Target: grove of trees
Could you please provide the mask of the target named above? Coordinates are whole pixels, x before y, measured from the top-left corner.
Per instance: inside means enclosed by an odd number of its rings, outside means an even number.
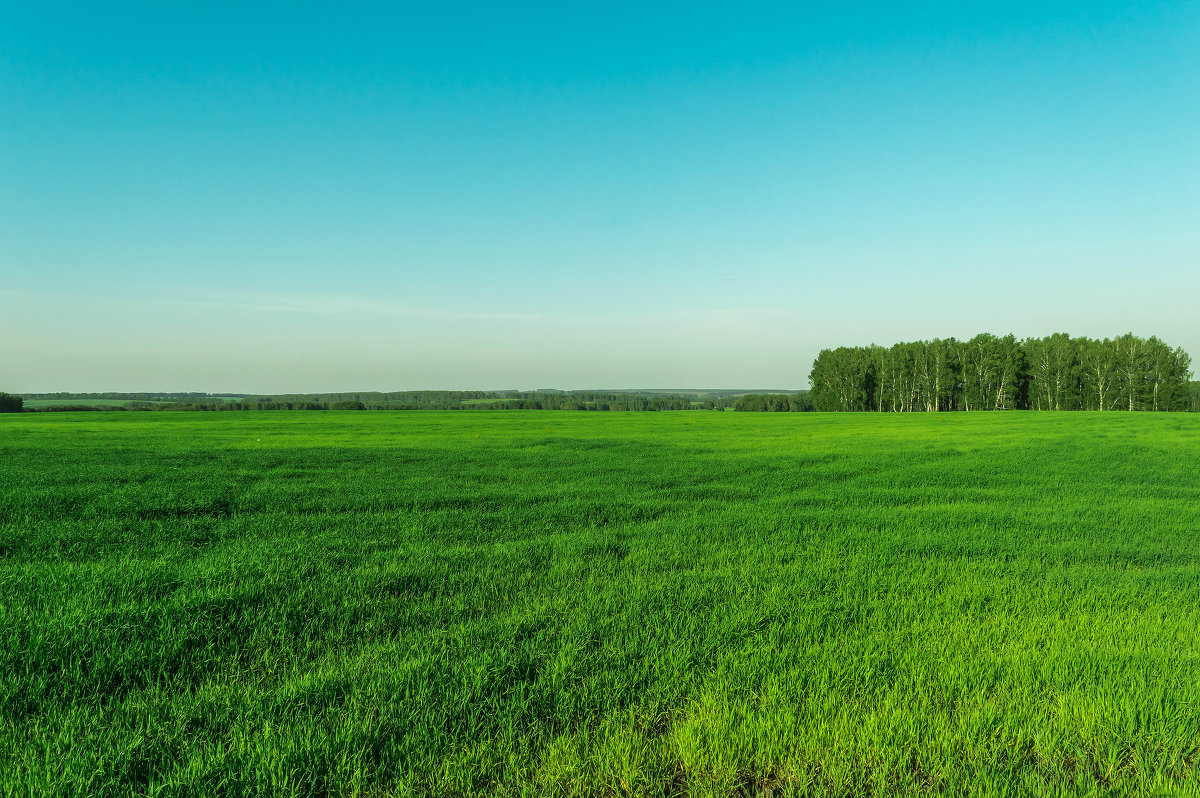
[[[1042,338],[1017,339],[1011,334],[1001,337],[984,332],[965,342],[953,338],[901,343],[888,347],[875,345],[821,350],[810,372],[811,400],[818,411],[924,412],[1020,409],[1045,410],[1190,410],[1196,402],[1190,394],[1190,356],[1180,348],[1173,348],[1155,336],[1145,339],[1129,333],[1115,338],[1099,340],[1059,333]]]
[[[0,413],[5,413],[22,412],[23,408],[23,399],[21,396],[0,392]]]
[[[734,402],[733,407],[734,411],[753,412],[799,412],[812,411],[814,407],[810,396],[808,392],[803,391],[795,394],[747,394],[740,397]]]

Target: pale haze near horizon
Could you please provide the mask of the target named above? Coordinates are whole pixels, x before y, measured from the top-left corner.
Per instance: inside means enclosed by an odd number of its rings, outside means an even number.
[[[302,4],[265,11],[90,6],[10,9],[0,47],[0,390],[284,392],[429,389],[705,387],[804,388],[813,357],[824,347],[991,333],[1158,336],[1200,358],[1200,5],[1083,3],[803,9],[762,5],[734,12],[689,5],[651,12],[630,4],[581,9],[484,5],[467,14],[401,5],[378,10],[323,11]]]

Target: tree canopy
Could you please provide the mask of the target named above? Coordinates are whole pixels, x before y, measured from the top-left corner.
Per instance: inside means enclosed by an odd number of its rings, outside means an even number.
[[[735,401],[733,407],[735,411],[766,412],[797,412],[810,411],[814,409],[808,392],[800,392],[792,395],[782,394],[747,394],[740,397]]]
[[[1026,409],[1041,410],[1189,410],[1196,403],[1189,391],[1191,356],[1153,336],[1145,340],[1130,333],[1100,340],[1058,333],[1042,338],[1017,339],[1011,334],[1001,337],[984,332],[965,342],[952,338],[900,343],[887,347],[876,345],[821,350],[809,374],[813,403],[817,410],[887,412]]]

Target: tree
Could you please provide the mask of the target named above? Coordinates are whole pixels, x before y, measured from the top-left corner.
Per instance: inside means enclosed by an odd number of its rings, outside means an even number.
[[[1171,349],[1169,345],[1153,336],[1146,343],[1149,351],[1147,357],[1149,389],[1149,409],[1156,411],[1161,410],[1183,410],[1187,408],[1187,384],[1190,378],[1190,357],[1180,348]]]
[[[1121,383],[1123,403],[1127,402],[1129,412],[1144,407],[1146,402],[1147,373],[1150,368],[1148,343],[1129,332],[1116,339],[1116,369]]]
[[[1065,333],[1056,333],[1043,339],[1029,339],[1024,343],[1030,365],[1030,405],[1032,409],[1045,410],[1078,409],[1079,391],[1079,366],[1076,340]]]
[[[1083,380],[1086,393],[1085,409],[1094,409],[1101,411],[1112,409],[1114,397],[1113,383],[1116,377],[1115,364],[1117,350],[1113,342],[1107,338],[1101,341],[1088,340],[1080,347]]]
[[[917,342],[915,351],[916,381],[922,407],[927,412],[935,412],[952,406],[955,384],[955,376],[951,355],[956,343],[953,339],[934,339],[930,341]]]
[[[1027,356],[1017,339],[1011,333],[997,340],[997,381],[992,409],[1001,410],[1027,408],[1028,388],[1029,381]]]
[[[0,392],[0,413],[16,413],[23,412],[23,397]]]

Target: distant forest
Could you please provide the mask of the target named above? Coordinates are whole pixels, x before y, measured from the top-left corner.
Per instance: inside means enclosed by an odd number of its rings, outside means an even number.
[[[1012,334],[1001,337],[984,333],[964,342],[949,338],[881,346],[842,347],[820,351],[810,374],[811,396],[816,411],[923,412],[1021,409],[1060,410],[1200,411],[1200,383],[1190,383],[1190,355],[1154,337],[1146,339],[1129,334],[1098,340],[1058,333],[1047,337],[1018,340]]]
[[[0,412],[123,411],[207,411],[216,412],[276,410],[515,410],[636,411],[695,410],[723,410],[732,408],[745,391],[568,391],[543,389],[534,391],[435,391],[365,392],[259,395],[187,393],[69,393],[65,392],[28,394],[23,397],[0,394]]]

